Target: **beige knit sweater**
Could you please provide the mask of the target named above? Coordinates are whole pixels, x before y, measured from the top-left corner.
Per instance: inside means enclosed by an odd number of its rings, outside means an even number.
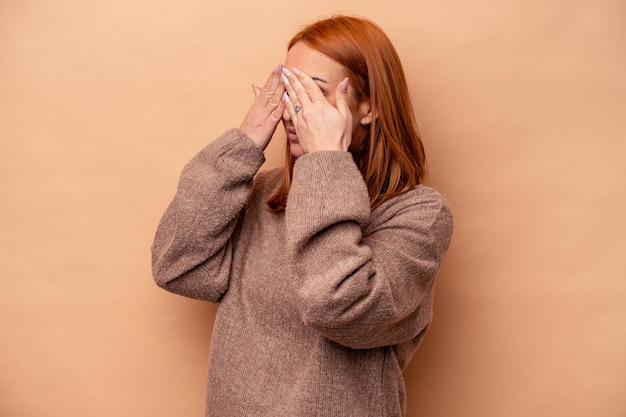
[[[423,186],[387,202],[370,213],[368,193],[363,180],[349,153],[333,151],[306,154],[296,161],[286,211],[277,213],[268,210],[266,202],[282,182],[282,169],[257,172],[264,159],[262,152],[239,130],[230,130],[205,148],[184,167],[176,195],[162,217],[153,246],[153,274],[158,285],[174,293],[219,303],[211,344],[205,415],[219,417],[384,417],[404,416],[406,403],[402,373],[431,321],[434,278],[448,247],[452,230],[452,216],[446,201],[434,190]]]

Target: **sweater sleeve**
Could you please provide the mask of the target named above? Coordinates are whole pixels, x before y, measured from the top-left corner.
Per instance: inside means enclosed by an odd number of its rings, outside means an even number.
[[[432,288],[436,274],[449,245],[452,231],[452,217],[447,203],[436,191],[423,187],[424,193],[412,191],[394,198],[378,208],[373,217],[370,211],[368,192],[362,176],[348,152],[317,152],[300,157],[296,163],[286,211],[288,243],[296,275],[294,279],[296,297],[303,321],[331,340],[348,347],[360,349],[399,344],[418,337],[431,320],[431,308]]]
[[[164,289],[184,296],[217,302],[228,289],[235,236],[239,218],[252,187],[253,178],[264,160],[263,154],[248,137],[238,130],[232,128],[200,151],[183,169],[176,194],[163,215],[158,226],[152,247],[152,269],[155,282]]]

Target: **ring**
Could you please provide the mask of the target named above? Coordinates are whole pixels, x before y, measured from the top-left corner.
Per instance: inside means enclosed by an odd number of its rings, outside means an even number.
[[[295,113],[299,113],[301,110],[302,109],[300,105],[296,105],[294,108]]]

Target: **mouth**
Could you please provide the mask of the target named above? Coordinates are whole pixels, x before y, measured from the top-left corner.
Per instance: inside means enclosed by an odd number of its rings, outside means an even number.
[[[297,137],[295,129],[291,128],[287,128],[285,129],[287,136],[288,140],[291,142],[297,142]]]

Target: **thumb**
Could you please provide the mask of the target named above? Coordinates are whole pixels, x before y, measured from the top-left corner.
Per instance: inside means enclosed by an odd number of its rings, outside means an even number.
[[[349,78],[347,77],[336,87],[336,105],[337,109],[344,117],[349,114],[350,114],[348,92]]]
[[[261,93],[262,89],[259,87],[253,84],[252,85],[252,91],[254,95],[255,99],[258,98]]]

